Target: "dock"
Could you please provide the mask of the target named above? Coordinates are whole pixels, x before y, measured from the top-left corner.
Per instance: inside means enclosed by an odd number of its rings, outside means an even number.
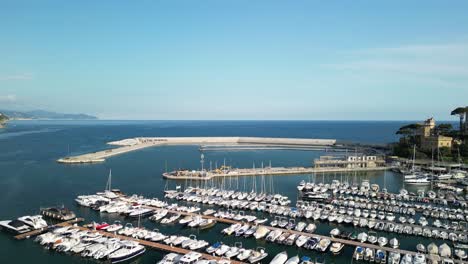
[[[57,162],[67,164],[95,163],[105,161],[106,158],[150,147],[173,145],[188,145],[229,144],[240,144],[245,146],[250,144],[268,146],[298,147],[335,147],[337,141],[333,139],[318,139],[296,138],[278,138],[256,137],[140,137],[125,139],[118,141],[110,142],[106,143],[118,147],[81,155],[61,158],[57,160]]]
[[[106,237],[117,238],[123,240],[129,240],[137,242],[142,245],[156,250],[184,255],[193,251],[191,250],[182,248],[155,242],[144,240],[138,239],[131,237],[121,235],[100,230],[93,230],[93,231],[101,234]],[[203,258],[209,260],[214,260],[218,261],[224,259],[217,256],[210,255],[205,253],[201,253]],[[85,227],[79,226],[74,227],[84,231],[90,231],[90,229]],[[231,264],[244,264],[244,262],[237,261],[233,260],[229,260]]]
[[[313,167],[282,167],[260,168],[254,168],[246,169],[248,168],[233,169],[225,173],[218,173],[210,171],[205,171],[202,173],[199,171],[193,172],[189,172],[185,175],[174,175],[174,172],[167,172],[162,174],[164,178],[176,180],[209,180],[213,178],[226,177],[251,176],[272,175],[281,175],[288,176],[286,175],[308,174],[325,173],[348,172],[359,172],[380,171],[389,170],[393,167],[385,166],[380,167],[359,167],[353,168],[331,167],[321,167],[317,168]]]
[[[338,238],[310,233],[302,232],[294,230],[290,230],[282,228],[263,225],[258,225],[264,227],[270,230],[279,230],[283,232],[287,232],[292,233],[299,235],[303,235],[309,237],[317,237],[321,239],[328,239],[332,242],[338,242],[350,246],[360,246],[364,248],[380,249],[384,250],[388,252],[395,252],[403,255],[406,254],[416,255],[417,252],[397,248],[385,247],[381,247],[377,244],[364,243],[357,241]],[[168,210],[168,212],[176,214],[177,213],[183,215],[198,216],[207,219],[211,219],[221,223],[230,224],[234,224],[243,223],[245,222],[228,219],[220,218],[212,216],[207,216],[202,214],[185,212],[178,211],[172,210]],[[460,260],[453,259],[455,263],[467,264],[468,262]],[[160,208],[149,206],[145,207],[155,209],[160,209]],[[428,259],[434,257],[428,254],[426,256]]]
[[[76,218],[71,220],[62,222],[57,224],[48,226],[40,229],[37,229],[24,233],[14,236],[14,238],[18,240],[22,240],[45,233],[46,232],[52,228],[54,227],[61,226],[71,225],[84,221],[84,219],[82,218]]]

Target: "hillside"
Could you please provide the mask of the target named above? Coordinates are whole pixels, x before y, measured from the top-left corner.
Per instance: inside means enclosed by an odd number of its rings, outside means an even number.
[[[28,111],[22,112],[23,111],[0,110],[0,112],[7,116],[11,119],[50,119],[73,120],[92,120],[97,119],[97,117],[85,114],[73,114],[59,113],[41,110]]]

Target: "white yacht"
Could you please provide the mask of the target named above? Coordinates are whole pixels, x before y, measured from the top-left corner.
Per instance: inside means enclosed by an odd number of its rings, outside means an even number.
[[[190,252],[186,254],[181,258],[180,259],[178,263],[181,264],[193,264],[200,260],[202,256],[203,255],[197,252]]]
[[[129,260],[130,259],[134,258],[144,253],[146,249],[145,248],[145,247],[136,242],[132,241],[123,241],[122,243],[122,247],[119,249],[110,254],[109,254],[108,258],[111,262],[112,263],[117,263]]]
[[[286,251],[284,251],[278,254],[271,260],[270,264],[283,264],[288,260],[288,256]]]
[[[165,255],[162,260],[161,260],[156,264],[177,264],[181,258],[182,256],[178,254],[174,253],[170,253],[166,255]]]
[[[18,234],[25,233],[32,230],[31,229],[31,228],[23,222],[18,220],[8,220],[4,221],[0,221],[0,228]]]
[[[253,251],[248,259],[249,262],[252,263],[256,263],[260,261],[266,257],[268,256],[268,252],[267,254],[264,248],[258,248],[257,250]]]
[[[46,221],[42,218],[42,215],[37,215],[33,216],[25,216],[18,218],[18,220],[33,228],[34,229],[39,229],[44,228],[48,226]]]

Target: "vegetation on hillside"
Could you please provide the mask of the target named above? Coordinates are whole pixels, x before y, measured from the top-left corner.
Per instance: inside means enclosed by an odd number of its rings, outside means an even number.
[[[458,107],[451,112],[451,115],[455,115],[459,116],[459,125],[457,129],[453,128],[452,124],[444,123],[437,125],[433,130],[434,135],[448,136],[454,138],[452,148],[442,147],[437,150],[433,153],[432,150],[428,151],[425,151],[418,147],[416,149],[415,155],[417,159],[430,159],[434,155],[435,158],[439,157],[446,161],[462,161],[468,163],[468,136],[465,127],[467,124],[468,106],[466,107]],[[409,124],[400,127],[396,134],[401,136],[400,141],[396,143],[392,144],[393,154],[400,157],[408,158],[413,156],[414,146],[418,146],[419,137],[418,132],[422,125],[420,124],[415,123]]]

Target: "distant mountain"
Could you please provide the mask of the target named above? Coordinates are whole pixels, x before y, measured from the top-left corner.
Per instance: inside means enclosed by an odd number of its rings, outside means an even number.
[[[68,114],[52,112],[41,110],[26,111],[24,112],[20,111],[4,110],[0,110],[0,112],[7,116],[11,119],[51,119],[74,120],[92,120],[97,119],[97,117],[85,114]]]

